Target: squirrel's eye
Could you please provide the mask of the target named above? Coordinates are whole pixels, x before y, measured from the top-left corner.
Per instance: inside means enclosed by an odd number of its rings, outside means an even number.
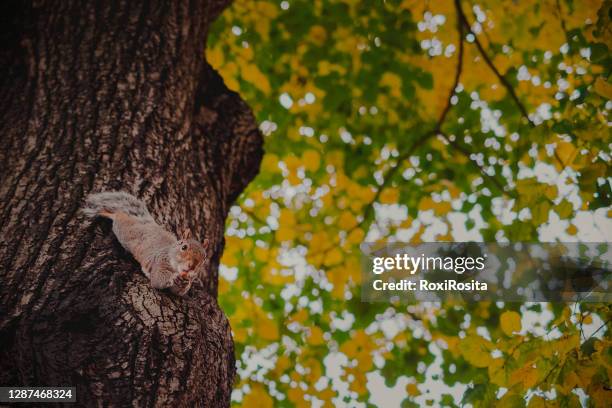
[[[181,247],[181,249],[182,251],[186,251],[188,247],[187,244],[183,244]]]

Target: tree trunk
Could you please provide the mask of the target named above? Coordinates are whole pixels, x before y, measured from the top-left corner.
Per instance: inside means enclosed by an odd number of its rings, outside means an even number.
[[[225,0],[193,1],[120,1],[110,2],[36,1],[29,5],[21,1],[0,3],[0,100],[0,386],[76,386],[79,405],[142,406],[228,406],[235,370],[230,325],[216,301],[218,264],[223,248],[224,223],[230,205],[257,172],[262,154],[262,139],[250,110],[238,95],[228,90],[203,57],[208,26],[227,4]],[[126,190],[143,199],[158,222],[175,232],[189,227],[197,238],[211,240],[207,274],[201,287],[195,287],[187,299],[152,289],[137,263],[121,247],[112,234],[110,221],[85,219],[79,212],[87,193],[105,190]]]

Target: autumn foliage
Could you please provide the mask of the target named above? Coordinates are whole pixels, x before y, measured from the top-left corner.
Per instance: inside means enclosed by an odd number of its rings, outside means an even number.
[[[414,242],[441,241],[610,241],[610,118],[612,87],[610,80],[610,2],[553,0],[539,1],[393,1],[377,2],[341,1],[238,1],[219,18],[206,56],[231,88],[241,94],[254,109],[266,138],[262,171],[230,212],[219,286],[219,301],[231,320],[239,373],[232,401],[243,406],[290,406],[376,404],[380,397],[378,378],[407,406],[529,406],[609,406],[612,368],[609,303],[531,304],[492,302],[399,305],[361,303],[359,244],[379,240]]]

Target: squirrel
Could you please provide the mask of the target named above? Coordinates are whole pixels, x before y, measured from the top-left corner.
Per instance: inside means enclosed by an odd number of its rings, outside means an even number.
[[[86,199],[86,203],[82,211],[88,217],[102,217],[111,219],[113,223],[112,230],[122,246],[131,253],[141,266],[142,271],[150,280],[152,287],[159,289],[169,288],[172,293],[181,296],[185,296],[195,280],[200,278],[203,271],[206,241],[202,244],[192,238],[188,230],[179,238],[165,229],[157,223],[149,212],[145,203],[129,193],[118,191],[109,191],[91,194]]]

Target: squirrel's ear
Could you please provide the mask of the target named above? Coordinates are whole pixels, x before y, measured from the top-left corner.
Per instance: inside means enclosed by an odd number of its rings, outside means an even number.
[[[186,240],[191,239],[191,231],[187,228],[185,229],[184,229],[181,235],[182,239]]]
[[[206,249],[208,249],[210,245],[210,240],[208,239],[204,239],[202,242],[202,247]]]

